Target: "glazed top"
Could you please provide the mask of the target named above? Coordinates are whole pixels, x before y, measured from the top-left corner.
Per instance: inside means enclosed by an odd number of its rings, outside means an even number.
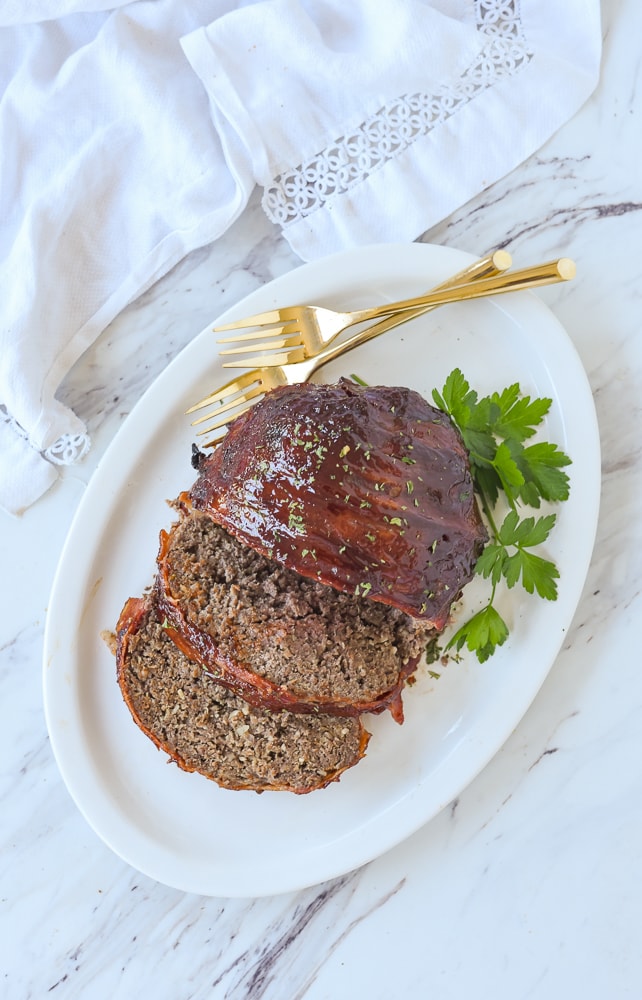
[[[201,462],[197,482],[181,499],[187,506],[206,511],[239,540],[293,570],[341,590],[389,604],[442,628],[454,599],[470,578],[486,537],[475,499],[467,454],[458,432],[449,417],[426,402],[417,392],[401,387],[361,386],[343,378],[336,384],[303,384],[278,388],[233,423],[215,452]]]

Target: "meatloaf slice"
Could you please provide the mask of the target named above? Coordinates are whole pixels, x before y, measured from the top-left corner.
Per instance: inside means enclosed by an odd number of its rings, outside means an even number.
[[[287,569],[240,542],[207,515],[192,511],[161,536],[158,584],[158,606],[173,627],[172,636],[189,655],[254,704],[300,712],[320,711],[347,716],[368,712],[379,712],[390,706],[395,719],[402,721],[401,690],[406,679],[415,669],[433,631],[427,623],[416,620],[396,608],[339,591]]]
[[[126,703],[136,723],[154,743],[185,771],[197,771],[228,789],[281,790],[303,793],[326,786],[363,757],[370,736],[358,720],[319,715],[294,715],[285,711],[275,713],[253,707],[206,674],[201,666],[189,660],[170,639],[149,598],[130,599],[122,611],[118,625],[117,644],[118,681]]]

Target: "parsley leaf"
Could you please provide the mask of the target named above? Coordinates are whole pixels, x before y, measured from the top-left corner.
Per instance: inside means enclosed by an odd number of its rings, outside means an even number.
[[[500,394],[495,394],[490,398],[499,406],[500,413],[494,422],[495,432],[503,438],[521,442],[533,435],[550,408],[552,400],[544,398],[532,400],[528,397],[520,397],[520,386],[516,383]]]
[[[493,654],[496,648],[505,642],[509,634],[508,626],[493,605],[489,603],[461,626],[445,647],[446,651],[454,647],[458,652],[465,645],[470,651],[475,652],[479,661],[484,662]]]
[[[475,572],[487,579],[490,578],[494,586],[501,580],[508,555],[504,545],[495,543],[488,543],[485,547],[476,564],[475,568]]]
[[[540,544],[547,539],[556,521],[556,515],[552,514],[536,519],[531,516],[520,520],[516,511],[512,510],[508,513],[499,530],[498,535],[499,541],[504,545],[512,545],[530,547]]]
[[[473,410],[477,402],[477,394],[470,390],[470,386],[460,370],[455,368],[447,378],[440,397],[437,390],[433,390],[433,398],[438,399],[437,404],[442,410],[452,416],[461,431],[468,425]]]
[[[504,575],[509,587],[514,586],[519,580],[526,591],[531,594],[535,592],[544,599],[557,600],[557,586],[556,581],[559,577],[559,572],[554,563],[526,550],[519,549],[507,559],[504,569]]]
[[[563,501],[569,498],[569,476],[561,470],[572,462],[555,444],[545,442],[538,442],[524,449],[522,455],[522,463],[524,467],[526,483],[536,489],[543,499],[549,501]]]

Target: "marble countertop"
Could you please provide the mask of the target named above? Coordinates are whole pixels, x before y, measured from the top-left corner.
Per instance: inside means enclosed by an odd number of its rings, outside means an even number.
[[[43,633],[52,579],[74,511],[104,451],[143,390],[210,319],[254,289],[301,263],[263,214],[257,196],[224,239],[188,258],[120,316],[81,360],[63,386],[62,395],[88,424],[94,444],[84,463],[66,469],[59,483],[20,519],[0,517],[4,578],[0,665],[3,710],[1,792],[0,995],[10,998],[217,998],[287,1000],[349,997],[462,998],[494,996],[498,1000],[638,997],[642,989],[642,848],[642,684],[638,630],[641,618],[642,544],[642,465],[638,425],[642,375],[640,239],[642,220],[642,109],[641,66],[642,9],[636,0],[608,0],[603,7],[604,46],[602,82],[585,107],[528,161],[421,238],[479,254],[501,245],[524,263],[567,255],[577,261],[578,276],[571,285],[538,291],[566,327],[588,373],[598,414],[603,456],[602,501],[595,548],[583,595],[561,651],[532,707],[496,756],[449,807],[402,844],[355,872],[297,893],[253,900],[212,898],[178,892],[141,875],[111,852],[86,823],[66,790],[51,753],[43,711],[41,667]]]

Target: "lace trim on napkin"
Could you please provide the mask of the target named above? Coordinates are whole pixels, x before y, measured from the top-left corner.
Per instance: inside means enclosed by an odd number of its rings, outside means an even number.
[[[52,445],[39,453],[54,465],[69,465],[77,463],[86,455],[90,448],[91,442],[88,433],[68,433],[61,435]],[[4,406],[0,406],[0,420],[11,427],[13,431],[25,440],[29,441],[29,436],[21,425],[9,414]]]
[[[297,167],[276,177],[263,194],[262,207],[270,220],[283,227],[298,221],[324,205],[330,198],[343,193],[366,179],[374,171],[453,115],[465,104],[503,77],[516,74],[532,57],[524,37],[519,0],[474,0],[477,30],[488,37],[476,61],[465,70],[455,84],[446,85],[435,93],[418,93],[402,96],[385,106],[353,132],[338,139],[334,144]]]
[[[84,433],[65,433],[50,446],[42,452],[43,456],[55,465],[70,465],[80,461],[89,451],[91,442],[88,434]]]

